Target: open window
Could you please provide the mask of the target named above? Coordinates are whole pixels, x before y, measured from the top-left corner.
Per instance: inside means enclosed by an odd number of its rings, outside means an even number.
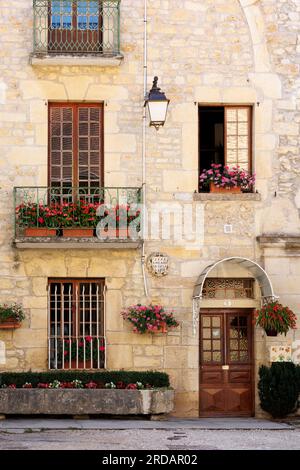
[[[231,167],[237,166],[251,172],[252,168],[252,106],[199,106],[199,176],[204,169],[209,169],[212,164],[216,164],[227,165]]]

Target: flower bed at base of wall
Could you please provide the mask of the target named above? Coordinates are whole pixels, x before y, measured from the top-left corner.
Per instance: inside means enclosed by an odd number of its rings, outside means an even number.
[[[96,414],[123,415],[143,415],[166,414],[172,412],[174,405],[174,390],[169,387],[169,378],[167,374],[153,371],[141,372],[131,371],[77,372],[54,371],[38,373],[0,373],[0,414],[6,415],[25,414],[82,415]]]

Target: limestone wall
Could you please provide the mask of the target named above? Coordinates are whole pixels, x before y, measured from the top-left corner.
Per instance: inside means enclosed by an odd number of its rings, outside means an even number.
[[[13,186],[39,186],[47,184],[47,107],[48,101],[103,101],[105,105],[105,186],[140,186],[142,181],[143,29],[143,2],[121,0],[121,44],[124,60],[119,67],[69,66],[30,66],[28,57],[32,51],[32,0],[1,0],[0,11],[0,243],[0,302],[17,300],[23,303],[28,315],[21,330],[0,332],[0,338],[6,345],[6,363],[1,369],[45,369],[47,361],[47,277],[105,277],[107,285],[107,310],[108,368],[130,368],[163,369],[169,372],[177,392],[177,414],[198,415],[198,336],[192,333],[192,292],[196,280],[203,268],[212,262],[227,256],[244,256],[266,264],[276,290],[299,313],[300,253],[289,256],[284,249],[279,259],[272,254],[269,258],[256,241],[256,236],[266,233],[298,234],[300,201],[299,184],[299,30],[300,6],[298,0],[149,0],[148,47],[148,89],[154,75],[158,74],[161,86],[171,100],[167,122],[162,130],[147,129],[147,207],[158,202],[175,203],[182,207],[190,202],[194,211],[201,206],[204,212],[204,241],[200,238],[193,244],[160,239],[146,241],[146,254],[161,250],[170,256],[170,274],[161,280],[148,276],[150,298],[146,299],[144,295],[139,251],[108,251],[70,250],[52,251],[16,250],[13,246]],[[192,195],[198,186],[198,103],[222,104],[252,104],[254,112],[253,158],[260,198],[230,200],[197,199]],[[122,306],[149,300],[174,309],[180,322],[180,329],[166,336],[134,336],[119,314]],[[257,365],[267,361],[265,341],[257,332]],[[233,224],[233,234],[224,234],[224,223]]]

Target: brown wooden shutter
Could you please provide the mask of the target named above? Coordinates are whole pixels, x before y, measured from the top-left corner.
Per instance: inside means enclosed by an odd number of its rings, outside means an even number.
[[[49,138],[49,182],[51,187],[65,188],[72,187],[73,174],[72,167],[72,163],[74,150],[73,145],[73,110],[72,106],[62,106],[51,104],[50,109]]]
[[[78,108],[78,152],[79,156],[78,161],[78,182],[79,187],[85,187],[89,188],[94,187],[100,187],[102,184],[102,179],[101,177],[103,168],[102,161],[102,113],[101,107],[97,105],[93,106],[80,106]]]
[[[251,171],[251,107],[247,106],[225,107],[225,163],[231,167],[239,165],[242,168]]]
[[[49,186],[60,188],[83,187],[88,189],[103,186],[103,108],[102,104],[77,104],[51,103],[49,106]]]

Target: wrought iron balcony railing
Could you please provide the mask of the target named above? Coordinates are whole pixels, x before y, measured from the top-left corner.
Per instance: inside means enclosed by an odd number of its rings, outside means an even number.
[[[71,233],[68,229],[88,229],[90,233],[87,237],[109,238],[128,238],[136,239],[140,238],[142,192],[141,188],[134,187],[130,188],[98,187],[82,188],[40,187],[15,187],[14,192],[15,222],[15,239],[30,237],[67,236],[66,232]]]
[[[120,54],[120,0],[33,0],[34,18],[34,56],[55,55],[98,55],[108,57],[112,57]]]

